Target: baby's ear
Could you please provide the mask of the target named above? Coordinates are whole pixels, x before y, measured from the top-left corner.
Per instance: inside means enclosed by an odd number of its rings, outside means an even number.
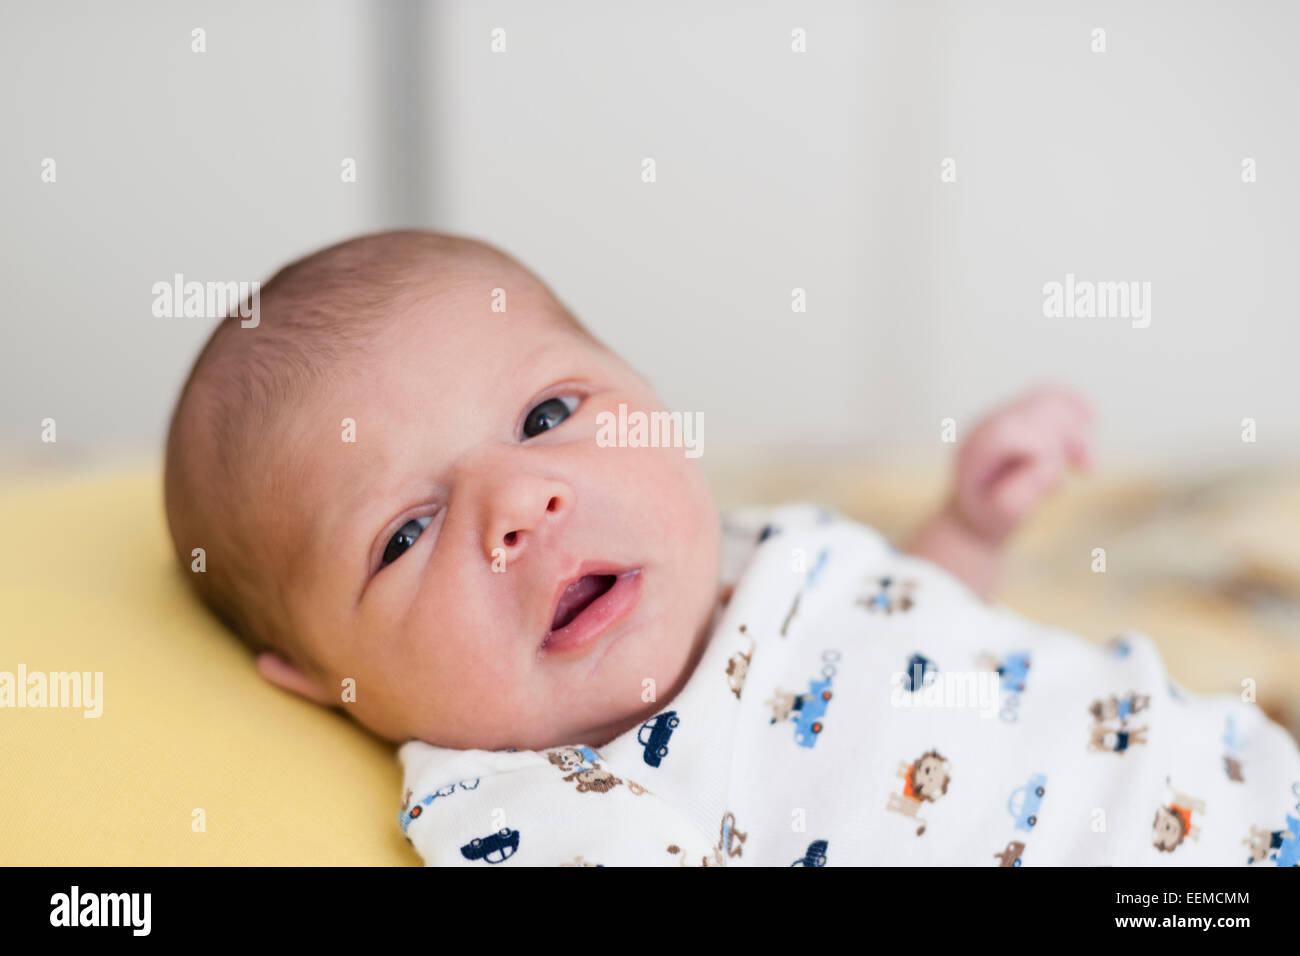
[[[276,653],[268,651],[260,654],[257,660],[257,669],[260,675],[269,682],[281,688],[327,707],[336,706],[339,702],[338,697],[315,679]]]

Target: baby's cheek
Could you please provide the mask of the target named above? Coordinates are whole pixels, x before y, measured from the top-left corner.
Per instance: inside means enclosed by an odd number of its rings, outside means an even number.
[[[680,448],[654,449],[653,460],[649,465],[646,482],[652,490],[654,506],[653,511],[659,520],[672,522],[678,529],[689,531],[688,539],[693,539],[711,523],[716,522],[717,518],[711,490],[703,471],[697,461],[686,458]]]
[[[495,749],[499,740],[506,740],[515,719],[511,709],[516,696],[469,670],[449,665],[422,679],[417,674],[404,686],[402,706],[393,708],[394,718],[405,726],[407,736],[415,736],[438,745],[460,749],[477,748]]]
[[[475,737],[509,736],[527,717],[530,699],[529,689],[523,685],[525,675],[517,659],[501,653],[493,653],[481,629],[470,632],[480,638],[446,648],[437,665],[436,691],[440,718],[456,725],[468,735]]]

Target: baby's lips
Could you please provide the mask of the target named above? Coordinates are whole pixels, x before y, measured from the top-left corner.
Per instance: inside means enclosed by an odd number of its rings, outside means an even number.
[[[613,625],[624,618],[639,602],[641,568],[621,570],[607,566],[580,578],[580,589],[568,592],[573,596],[566,602],[564,595],[551,623],[562,625],[547,632],[540,647],[563,657],[584,654],[601,640]],[[572,588],[572,581],[565,589]]]
[[[550,626],[551,630],[562,628],[600,596],[611,588],[617,579],[615,575],[596,575],[588,574],[567,586],[561,595]]]
[[[634,569],[605,561],[585,560],[559,580],[544,613],[546,614],[543,633],[544,638],[553,630],[562,610],[566,609],[566,599],[585,598],[582,609],[611,588],[605,587],[597,591],[595,587],[590,588],[592,594],[575,594],[573,589],[587,578],[606,576],[616,578]]]

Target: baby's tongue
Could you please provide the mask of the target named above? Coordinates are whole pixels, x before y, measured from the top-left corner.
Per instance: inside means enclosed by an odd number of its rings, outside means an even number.
[[[551,629],[555,631],[566,626],[588,605],[611,587],[616,578],[612,575],[586,575],[567,588],[561,597]]]

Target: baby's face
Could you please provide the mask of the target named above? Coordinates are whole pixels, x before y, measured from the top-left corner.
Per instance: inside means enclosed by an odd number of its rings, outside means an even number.
[[[302,467],[283,534],[276,534],[278,553],[301,563],[285,596],[299,636],[323,670],[317,685],[373,731],[393,741],[414,738],[457,749],[537,749],[571,742],[597,746],[655,713],[684,683],[702,651],[719,586],[719,519],[703,473],[683,448],[602,447],[596,442],[598,413],[663,409],[652,390],[630,367],[558,320],[558,306],[536,288],[508,288],[508,312],[489,311],[490,291],[503,277],[484,274],[428,296],[378,337],[364,374],[344,376],[290,426]],[[343,702],[343,680],[355,679],[355,702]],[[355,442],[344,441],[343,418],[355,421]]]

